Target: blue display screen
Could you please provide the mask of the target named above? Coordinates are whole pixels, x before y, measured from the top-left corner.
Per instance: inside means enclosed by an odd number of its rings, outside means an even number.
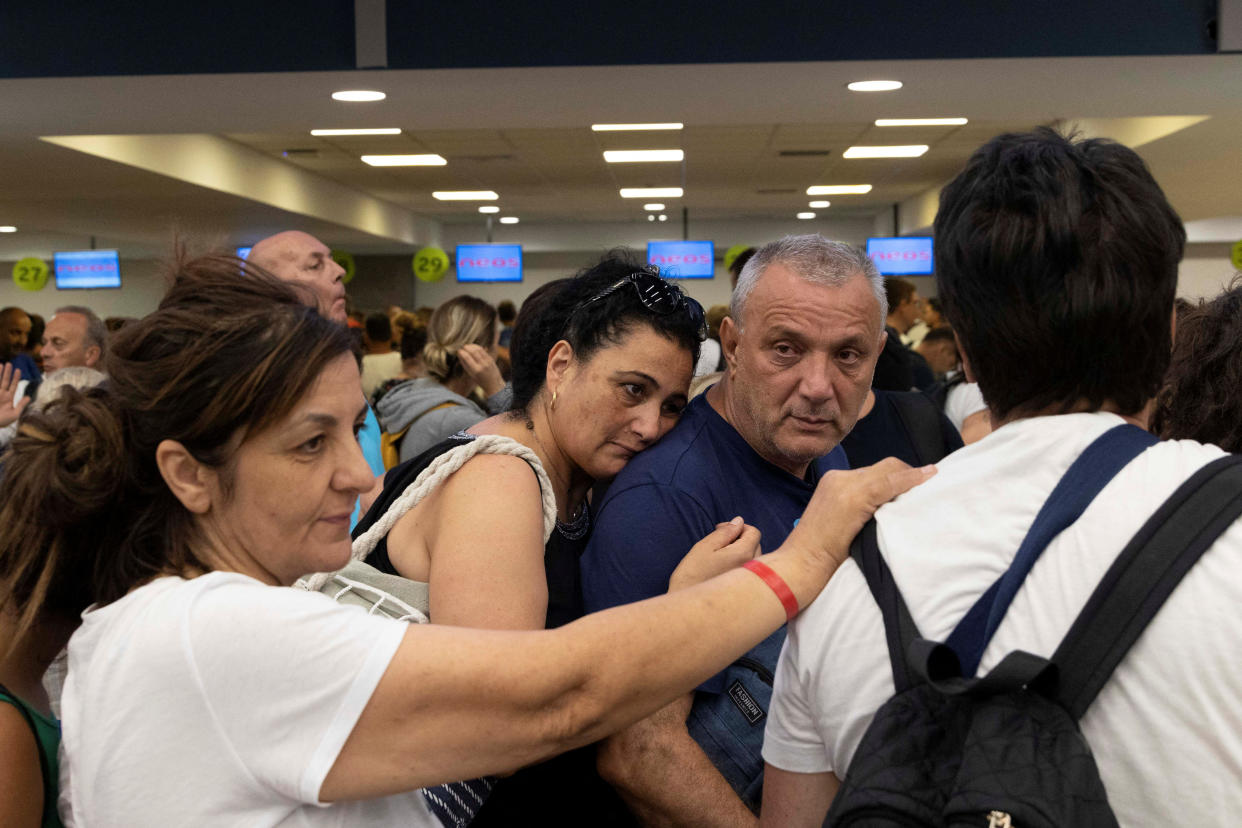
[[[236,256],[241,259],[246,260],[248,257],[252,248],[248,246],[246,247],[236,247]]]
[[[522,245],[504,244],[477,244],[475,245],[458,245],[456,249],[456,269],[458,282],[522,282]]]
[[[934,270],[933,265],[933,237],[894,237],[892,238],[868,238],[867,243],[867,254],[873,261],[882,275],[932,275]]]
[[[121,288],[121,282],[118,252],[114,250],[87,250],[85,251],[55,252],[53,257],[55,278],[57,289]]]
[[[657,266],[664,278],[714,278],[714,245],[712,241],[649,241],[647,248],[647,262]]]

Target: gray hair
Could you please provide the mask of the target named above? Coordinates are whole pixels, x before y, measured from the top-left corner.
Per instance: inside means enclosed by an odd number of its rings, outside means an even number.
[[[829,240],[818,234],[791,235],[764,245],[750,259],[743,268],[731,297],[730,313],[735,323],[741,327],[745,304],[762,274],[769,265],[779,263],[785,265],[797,275],[808,282],[837,287],[860,275],[868,280],[879,306],[879,319],[882,327],[888,311],[886,294],[883,279],[872,261],[862,248],[842,242]]]
[[[69,366],[55,371],[45,377],[39,389],[38,398],[30,405],[33,410],[40,410],[62,396],[64,388],[69,387],[81,390],[97,386],[106,379],[106,375],[95,369],[82,366]]]
[[[74,305],[57,308],[54,314],[67,313],[74,313],[83,316],[86,320],[86,343],[88,347],[92,345],[97,346],[100,350],[99,364],[103,364],[107,349],[107,342],[108,332],[105,324],[89,307]]]

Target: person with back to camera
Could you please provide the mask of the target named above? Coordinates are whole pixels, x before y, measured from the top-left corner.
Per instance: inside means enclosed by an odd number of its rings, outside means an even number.
[[[763,825],[786,827],[855,824],[864,812],[885,825],[876,808],[919,799],[935,809],[947,793],[957,816],[907,817],[907,824],[1052,825],[1190,826],[1224,824],[1242,808],[1241,626],[1233,621],[1242,599],[1242,523],[1225,503],[1187,529],[1164,505],[1186,480],[1211,480],[1199,494],[1239,496],[1217,463],[1230,461],[1220,449],[1186,440],[1159,442],[1140,428],[1170,360],[1174,297],[1186,236],[1180,219],[1136,152],[1106,139],[1077,140],[1043,128],[994,138],[974,152],[964,168],[942,191],[935,221],[935,279],[968,372],[979,383],[997,429],[939,463],[935,481],[881,509],[859,543],[863,565],[847,560],[812,607],[792,624],[777,674],[775,699],[766,729]],[[1079,650],[1082,658],[1054,661],[1053,691],[1034,681],[1000,700],[1055,696],[1038,710],[1061,714],[1066,728],[1037,741],[1023,711],[1013,707],[1004,732],[981,737],[989,761],[974,766],[953,795],[892,754],[883,757],[873,734],[898,749],[937,725],[960,736],[958,727],[909,714],[887,732],[868,728],[897,723],[887,702],[905,671],[942,679],[938,686],[914,681],[951,709],[950,690],[967,689],[953,673],[1002,681],[996,666],[1020,650],[1030,666],[1054,655],[1072,630],[1107,637],[1129,630],[1133,647]],[[1154,528],[1172,526],[1165,553],[1180,553],[1193,538],[1209,544],[1194,564],[1155,553],[1119,574],[1123,552],[1150,519]],[[1041,807],[1021,813],[1022,794],[1091,781],[1104,791],[1045,797]],[[924,768],[966,767],[961,755],[953,766],[930,737],[913,755]],[[934,667],[904,643],[910,635],[949,645]],[[1142,597],[1146,605],[1080,615],[1102,596]],[[1059,761],[1039,765],[1040,745],[1064,745]],[[1181,578],[1157,587],[1137,582],[1168,572]],[[864,788],[896,780],[893,798]],[[1093,809],[1069,822],[1057,808]],[[1095,766],[1077,754],[1085,738]],[[897,626],[898,599],[909,609]]]
[[[388,316],[380,313],[367,314],[363,334],[362,381],[363,392],[369,400],[373,399],[376,389],[386,381],[398,375],[402,370],[402,360],[399,350],[393,348],[393,328]]]
[[[67,824],[150,826],[219,824],[435,826],[419,786],[509,770],[598,738],[655,709],[767,634],[816,595],[843,557],[850,537],[877,505],[928,475],[895,463],[826,479],[799,527],[767,563],[792,596],[748,572],[734,570],[643,605],[600,614],[555,631],[507,632],[405,624],[335,603],[321,595],[285,588],[303,573],[335,569],[349,559],[348,514],[372,478],[355,437],[367,410],[348,333],[305,305],[294,287],[223,255],[182,263],[158,311],[126,328],[111,345],[106,386],[66,396],[22,423],[0,491],[0,608],[16,620],[5,649],[23,646],[44,614],[83,615],[69,643],[69,675],[63,694],[62,802]],[[673,582],[684,587],[752,554],[755,532],[730,522],[699,546]],[[27,725],[0,705],[0,744],[34,754]],[[8,811],[43,793],[29,773],[16,797],[0,798]],[[13,791],[15,763],[5,762],[2,785]],[[651,662],[667,665],[655,677],[643,671]],[[238,372],[239,363],[268,370]]]
[[[1150,429],[1166,440],[1189,439],[1216,445],[1230,452],[1242,452],[1242,338],[1242,278],[1240,274],[1218,297],[1186,307],[1178,313],[1172,359],[1161,390],[1156,399]]]
[[[440,305],[430,317],[423,354],[424,376],[391,388],[377,405],[376,412],[384,431],[398,441],[401,463],[413,459],[451,435],[507,408],[512,394],[502,377],[495,360],[498,323],[496,310],[484,300],[469,296],[458,296]],[[470,398],[476,388],[480,388],[485,398],[483,407]]]
[[[632,456],[658,440],[675,423],[686,403],[686,391],[703,324],[701,309],[679,289],[625,257],[613,255],[575,276],[542,286],[525,301],[513,337],[515,359],[512,410],[474,425],[390,473],[380,497],[354,533],[363,536],[430,464],[444,454],[485,435],[506,437],[533,452],[552,489],[557,519],[549,537],[545,531],[539,480],[519,457],[496,455],[475,456],[395,523],[366,559],[380,570],[429,584],[431,622],[474,627],[535,629],[563,625],[583,615],[578,561],[592,528],[587,494],[596,480],[613,478]],[[474,824],[509,824],[538,808],[542,824],[627,824],[627,810],[594,772],[594,750],[582,750],[500,781]]]

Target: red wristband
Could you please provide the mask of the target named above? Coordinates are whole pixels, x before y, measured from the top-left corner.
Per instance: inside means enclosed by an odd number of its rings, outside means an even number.
[[[791,621],[799,611],[797,600],[788,585],[778,574],[765,564],[756,559],[752,559],[742,566],[760,577],[769,588],[773,591],[784,607],[787,615],[787,620]]]

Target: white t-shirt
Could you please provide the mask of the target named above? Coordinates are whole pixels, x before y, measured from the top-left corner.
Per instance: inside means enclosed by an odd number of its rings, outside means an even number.
[[[361,608],[338,605],[324,595],[268,586],[238,573],[213,573],[193,579],[162,577],[113,603],[84,613],[82,625],[69,642],[69,672],[62,699],[63,737],[61,807],[70,824],[120,826],[229,825],[244,826],[345,826],[368,825],[437,826],[419,791],[373,800],[318,805],[319,789],[403,637],[406,625],[366,614]]]
[[[962,430],[965,419],[971,415],[987,408],[978,384],[966,382],[956,385],[949,389],[945,399],[944,413],[958,431]]]
[[[1184,578],[1080,721],[1122,826],[1214,825],[1242,809],[1242,607],[1242,520],[1227,531]],[[1040,507],[1071,463],[1094,438],[1123,421],[1114,415],[1097,413],[1034,418],[1012,423],[940,461],[938,475],[877,512],[879,545],[922,636],[942,642],[981,593],[1005,571]],[[842,778],[875,711],[894,691],[882,617],[858,568],[851,559],[840,568],[814,603],[792,623],[778,668],[763,752],[766,761],[785,770],[807,773],[832,771]],[[1190,441],[1160,442],[1130,463],[1104,488],[1076,523],[1056,537],[1029,573],[983,656],[979,675],[991,670],[1004,655],[1017,648],[1050,657],[1112,561],[1148,517],[1192,473],[1224,452]]]

